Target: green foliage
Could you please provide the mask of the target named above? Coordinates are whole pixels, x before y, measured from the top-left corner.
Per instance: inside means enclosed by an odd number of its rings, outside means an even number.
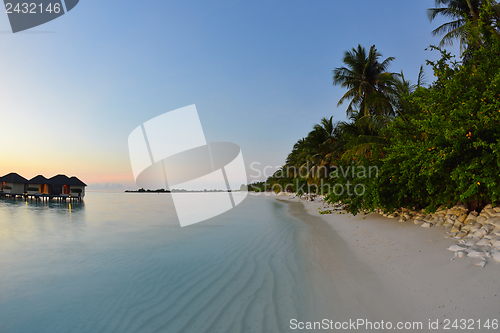
[[[454,40],[458,39],[462,50],[466,50],[469,47],[474,45],[473,39],[477,31],[474,31],[477,25],[481,24],[489,29],[490,34],[499,36],[500,28],[500,4],[493,0],[436,0],[436,8],[431,8],[427,11],[430,22],[439,16],[443,16],[452,20],[441,25],[432,31],[432,35],[443,35],[440,46],[448,44],[453,45]]]
[[[382,55],[377,50],[373,44],[367,53],[365,48],[358,44],[358,47],[346,52],[343,61],[345,66],[337,68],[333,71],[333,84],[338,85],[349,90],[339,99],[338,106],[347,100],[351,100],[346,111],[349,116],[359,112],[366,116],[374,114],[392,114],[393,111],[389,101],[387,92],[391,91],[394,81],[394,74],[388,72],[388,68],[394,58],[390,57],[380,62],[379,59]]]
[[[369,57],[361,46],[346,53],[344,61],[346,67],[336,68],[334,82],[349,89],[340,101],[351,100],[348,109],[349,121],[333,124],[331,119],[323,119],[307,136],[296,143],[284,167],[262,184],[263,190],[284,190],[302,193],[322,193],[328,188],[327,200],[331,203],[341,202],[349,212],[356,214],[361,211],[379,209],[390,211],[402,208],[435,210],[439,205],[451,206],[461,201],[475,208],[500,201],[500,44],[498,6],[487,1],[469,2],[472,18],[464,14],[464,1],[442,1],[436,2],[448,5],[448,9],[436,11],[432,13],[453,17],[463,15],[463,19],[449,37],[460,37],[467,47],[458,62],[449,53],[432,45],[431,50],[441,51],[441,60],[426,63],[432,67],[436,80],[430,87],[422,87],[422,69],[416,85],[406,80],[403,74],[384,78],[383,84],[376,83],[378,74],[356,79],[356,75],[351,75],[362,65],[377,69],[376,59],[380,56],[374,47],[370,48]],[[358,89],[364,79],[368,89]],[[376,73],[388,73],[385,67]],[[375,103],[374,96],[385,103]],[[285,172],[291,167],[294,172]],[[444,27],[454,28],[453,24]]]
[[[346,210],[356,215],[359,212],[366,209],[372,210],[381,206],[380,198],[383,198],[377,183],[379,179],[379,175],[382,164],[378,150],[369,158],[365,157],[358,159],[357,163],[340,163],[334,177],[330,179],[331,190],[327,197],[328,202],[333,203],[340,202],[346,206]]]
[[[401,206],[410,205],[429,205],[433,208],[440,204],[453,204],[459,201],[466,202],[478,201],[493,202],[499,199],[500,193],[498,172],[500,165],[500,73],[499,42],[490,39],[490,48],[483,47],[475,51],[466,65],[451,64],[449,54],[444,52],[441,60],[432,64],[437,78],[436,82],[430,89],[419,89],[410,97],[410,102],[423,111],[407,121],[396,119],[387,129],[392,138],[383,165],[379,186],[393,188],[387,194],[391,201]]]

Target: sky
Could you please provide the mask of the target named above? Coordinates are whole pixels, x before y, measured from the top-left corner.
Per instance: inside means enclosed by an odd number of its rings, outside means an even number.
[[[387,0],[354,2],[337,0],[235,1],[152,0],[146,1],[82,0],[72,11],[50,22],[23,32],[12,34],[6,13],[0,15],[0,125],[0,175],[15,171],[29,179],[39,174],[49,177],[58,174],[75,175],[87,183],[130,188],[135,186],[127,147],[129,134],[144,122],[166,112],[192,104],[196,105],[207,142],[236,142],[241,148],[250,181],[264,178],[263,168],[282,165],[297,140],[305,136],[321,118],[333,116],[335,121],[345,120],[346,105],[336,106],[344,91],[340,86],[332,86],[332,70],[342,66],[343,53],[360,44],[366,48],[375,45],[383,57],[395,57],[390,70],[397,73],[403,70],[406,78],[416,80],[419,68],[427,59],[436,60],[439,54],[425,50],[430,44],[439,44],[440,38],[432,36],[431,31],[445,20],[428,21],[425,9],[435,7],[432,0],[413,1]],[[427,78],[433,77],[430,68],[426,67]]]

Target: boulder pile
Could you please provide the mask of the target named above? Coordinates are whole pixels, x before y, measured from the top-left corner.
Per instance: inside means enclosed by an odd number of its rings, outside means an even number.
[[[374,211],[388,218],[394,218],[399,217],[398,222],[404,222],[413,219],[413,223],[428,228],[434,226],[443,226],[447,232],[445,238],[453,238],[457,240],[457,244],[450,247],[447,249],[456,253],[452,260],[458,257],[464,257],[477,258],[482,261],[476,264],[483,268],[490,259],[500,262],[500,206],[494,207],[490,204],[483,208],[479,213],[476,211],[469,211],[464,204],[458,204],[448,209],[443,206],[439,207],[435,213],[431,214],[427,214],[424,210],[418,211],[419,212],[406,209],[402,209],[390,214],[386,213],[381,210]]]

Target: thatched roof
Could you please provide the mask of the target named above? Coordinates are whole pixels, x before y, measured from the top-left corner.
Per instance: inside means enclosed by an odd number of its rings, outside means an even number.
[[[25,184],[29,181],[28,180],[16,173],[10,173],[2,177],[0,177],[0,182],[15,183]]]
[[[28,181],[28,184],[49,184],[49,183],[48,179],[41,175],[39,175],[33,178]]]
[[[70,185],[70,180],[66,175],[62,175],[60,174],[58,175],[57,175],[48,179],[48,183],[52,185]]]
[[[11,173],[0,178],[0,182],[16,183],[27,184],[43,184],[58,185],[81,186],[87,186],[86,184],[76,177],[74,176],[70,178],[65,175],[60,174],[48,179],[42,175],[39,175],[29,180],[29,181],[23,177],[16,173]]]
[[[80,186],[87,186],[86,184],[76,177],[74,176],[70,178],[65,175],[60,174],[48,179],[48,184],[55,185],[59,185]]]
[[[74,176],[73,175],[70,179],[70,181],[69,185],[76,186],[87,186],[86,184],[76,177]]]

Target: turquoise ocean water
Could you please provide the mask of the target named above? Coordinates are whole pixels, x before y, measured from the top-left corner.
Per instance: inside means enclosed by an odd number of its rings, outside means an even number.
[[[308,302],[308,280],[304,267],[304,257],[298,242],[301,233],[307,232],[307,225],[286,213],[287,205],[270,199],[249,197],[236,208],[210,220],[180,229],[169,194],[110,193],[88,192],[83,204],[41,203],[7,200],[0,200],[0,332],[198,332],[289,332],[289,319],[305,317],[312,306]]]

